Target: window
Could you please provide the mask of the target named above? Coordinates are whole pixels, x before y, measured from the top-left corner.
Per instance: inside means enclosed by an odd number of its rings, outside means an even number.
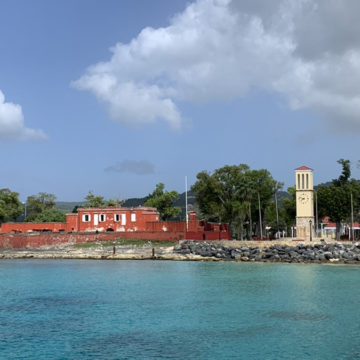
[[[305,184],[304,183],[304,174],[302,174],[302,187],[300,188],[304,189]]]
[[[298,179],[297,184],[297,188],[300,189],[300,175],[299,173],[297,177],[298,177],[297,181]]]
[[[122,220],[122,225],[126,225],[126,214],[121,214]]]
[[[131,216],[131,222],[136,222],[136,213],[132,213]]]
[[[100,214],[99,219],[100,222],[105,222],[106,220],[106,215],[104,214]]]
[[[306,189],[309,189],[309,174],[306,174]]]
[[[115,214],[114,216],[114,220],[115,222],[119,222],[120,220],[120,214]]]
[[[83,214],[82,219],[83,222],[90,222],[91,220],[91,216],[88,214]]]

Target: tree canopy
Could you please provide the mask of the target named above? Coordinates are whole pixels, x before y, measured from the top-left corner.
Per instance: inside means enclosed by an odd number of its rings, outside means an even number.
[[[84,206],[90,208],[97,208],[114,207],[118,207],[122,205],[124,201],[117,199],[113,199],[105,200],[104,196],[99,195],[95,195],[93,192],[89,191],[89,192],[85,198],[85,202]],[[76,210],[77,212],[77,207]]]
[[[181,210],[173,205],[175,201],[179,198],[178,192],[174,191],[169,191],[171,192],[165,190],[165,186],[162,182],[156,185],[155,190],[149,195],[149,199],[145,202],[144,206],[155,207],[158,211],[162,220],[165,221],[175,217],[179,216]]]
[[[86,201],[85,206],[85,207],[94,208],[99,208],[104,207],[106,206],[106,202],[103,196],[97,195],[96,195],[90,191],[89,192],[85,198]]]
[[[66,221],[66,217],[65,213],[64,213],[58,209],[54,208],[50,208],[52,209],[46,209],[44,210],[40,213],[35,216],[32,220],[33,222],[37,222],[41,223],[46,222],[64,222]]]
[[[260,216],[264,216],[265,210],[271,202],[274,194],[282,185],[273,179],[269,171],[264,169],[258,170],[251,170],[249,166],[245,164],[230,166],[225,166],[216,170],[212,174],[205,171],[198,173],[196,182],[191,189],[195,194],[196,198],[202,217],[209,221],[224,222],[228,222],[240,239],[244,237],[244,228],[245,222],[248,226],[248,237],[252,237],[253,231],[253,221],[254,219],[259,223]],[[259,207],[259,199],[260,201],[260,210]]]
[[[337,227],[336,232],[338,239],[340,234],[340,226],[341,222],[350,220],[351,214],[351,197],[353,197],[354,212],[359,212],[360,196],[360,183],[351,177],[351,169],[349,160],[340,159],[338,162],[342,167],[342,172],[338,179],[334,179],[330,185],[323,184],[318,186],[317,191],[319,212],[320,216],[329,216],[330,220],[336,223]]]
[[[9,188],[0,189],[0,223],[11,221],[15,221],[20,215],[24,213],[24,207],[19,198],[19,194],[16,192],[12,192]]]
[[[26,203],[26,221],[36,221],[37,217],[41,214],[48,210],[52,210],[56,208],[56,196],[53,194],[41,192],[36,195],[28,196]]]

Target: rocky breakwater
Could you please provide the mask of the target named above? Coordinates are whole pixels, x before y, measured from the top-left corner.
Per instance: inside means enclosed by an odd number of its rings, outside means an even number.
[[[314,244],[303,244],[285,245],[277,244],[273,245],[270,243],[266,246],[247,246],[245,242],[241,245],[235,247],[231,244],[199,242],[185,241],[173,249],[175,253],[189,256],[194,255],[206,258],[214,258],[220,260],[231,260],[249,262],[276,262],[299,263],[308,263],[312,262],[317,263],[360,263],[360,243],[350,244],[333,243],[329,244],[324,243]]]

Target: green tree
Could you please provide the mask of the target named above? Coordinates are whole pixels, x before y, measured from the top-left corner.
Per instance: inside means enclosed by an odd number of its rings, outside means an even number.
[[[192,189],[195,195],[202,217],[209,221],[226,222],[231,226],[233,233],[237,234],[238,238],[243,239],[245,234],[243,225],[248,224],[247,238],[251,238],[253,233],[253,219],[258,220],[259,207],[257,199],[261,198],[261,210],[262,216],[268,206],[272,197],[280,184],[275,181],[267,170],[252,170],[245,164],[241,164],[237,166],[225,166],[216,170],[211,174],[205,171],[201,172],[197,175],[197,180]]]
[[[342,166],[342,172],[338,179],[333,180],[330,185],[325,184],[319,185],[317,191],[319,212],[320,216],[329,216],[330,220],[336,223],[336,238],[340,240],[340,230],[342,222],[350,220],[351,212],[351,196],[353,196],[354,212],[359,212],[360,196],[360,182],[351,178],[351,174],[350,161],[348,160],[341,159],[337,162]]]
[[[14,221],[24,212],[24,208],[22,204],[19,199],[19,195],[17,192],[13,192],[9,189],[5,188],[6,189],[0,189],[0,223],[10,221]]]
[[[282,216],[287,226],[294,226],[296,217],[296,189],[294,186],[288,188],[287,191],[289,195],[289,197],[283,199],[281,207],[283,211]]]
[[[85,205],[85,207],[92,208],[101,208],[106,207],[106,202],[103,196],[95,195],[90,190],[88,194],[85,198],[86,202]]]
[[[255,216],[257,219],[257,233],[265,234],[265,225],[267,222],[266,211],[269,206],[273,204],[274,200],[274,196],[276,192],[282,188],[283,184],[274,180],[271,174],[268,170],[264,169],[258,170],[252,170],[250,174],[252,181],[253,185],[253,189],[257,196],[255,200],[254,206],[256,210]],[[262,220],[260,224],[260,215]],[[260,230],[260,226],[262,227]]]
[[[39,194],[30,196],[27,198],[26,205],[26,211],[27,215],[26,217],[26,221],[35,221],[36,218],[47,210],[55,209],[56,207],[56,195],[47,193],[41,192]]]
[[[178,192],[174,191],[169,192],[165,190],[165,186],[162,182],[156,185],[155,191],[149,195],[149,199],[145,202],[144,206],[154,207],[158,210],[161,218],[164,221],[168,220],[175,217],[179,215],[181,211],[180,209],[173,206],[174,202],[179,198]]]
[[[106,206],[111,207],[121,207],[123,205],[124,201],[119,199],[110,199],[106,201]]]
[[[65,222],[66,220],[66,215],[61,210],[54,208],[50,209],[46,209],[37,215],[35,217],[32,221],[41,223],[46,222]]]

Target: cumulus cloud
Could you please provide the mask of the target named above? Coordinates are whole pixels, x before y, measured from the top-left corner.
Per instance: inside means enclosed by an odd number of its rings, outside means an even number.
[[[25,127],[23,114],[22,109],[20,105],[5,101],[5,97],[2,91],[0,89],[0,140],[42,140],[47,138],[44,132],[40,130],[36,130]]]
[[[255,0],[197,0],[187,6],[183,12],[175,16],[167,27],[154,29],[149,27],[144,29],[128,44],[118,43],[111,50],[112,54],[109,60],[90,66],[86,71],[73,85],[80,90],[89,91],[105,104],[112,118],[122,123],[136,126],[165,120],[172,128],[180,128],[182,123],[180,107],[183,102],[204,102],[229,100],[245,96],[252,90],[280,94],[293,110],[306,109],[318,113],[334,125],[345,124],[349,129],[360,128],[360,40],[359,36],[360,24],[357,19],[360,9],[359,0],[283,0],[265,1]]]
[[[147,161],[143,160],[139,161],[133,160],[124,160],[124,161],[116,163],[115,165],[111,165],[104,170],[108,172],[129,173],[137,175],[146,175],[153,174],[155,171],[155,166],[151,163]]]

